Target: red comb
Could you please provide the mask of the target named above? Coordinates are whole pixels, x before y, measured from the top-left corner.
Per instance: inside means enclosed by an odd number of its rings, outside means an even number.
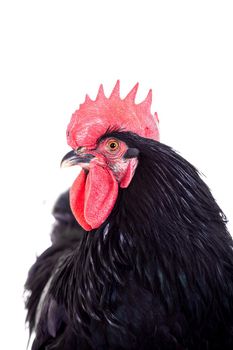
[[[122,131],[130,131],[136,133],[141,136],[154,139],[159,141],[158,118],[156,112],[153,117],[151,113],[152,90],[149,90],[148,94],[144,101],[138,104],[135,104],[135,99],[139,84],[137,83],[124,99],[120,99],[120,81],[118,80],[109,98],[104,95],[103,85],[100,85],[96,99],[93,102],[87,94],[85,101],[73,115],[67,129],[67,134],[68,144],[74,149],[75,149],[81,146],[94,146],[98,138],[104,134],[109,128],[118,128]]]

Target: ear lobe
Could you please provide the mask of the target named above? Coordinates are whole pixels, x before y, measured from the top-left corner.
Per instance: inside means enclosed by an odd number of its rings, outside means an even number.
[[[123,157],[125,158],[123,159],[129,159],[138,157],[139,153],[139,150],[136,148],[128,148]]]
[[[134,175],[136,168],[138,164],[138,160],[137,158],[133,158],[129,160],[128,166],[126,170],[126,172],[120,183],[120,187],[123,188],[127,188],[129,185]]]

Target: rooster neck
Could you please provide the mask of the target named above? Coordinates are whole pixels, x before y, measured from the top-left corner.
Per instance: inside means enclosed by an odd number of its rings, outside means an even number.
[[[200,284],[198,288],[203,289],[207,282],[210,288],[214,288],[214,281],[219,278],[219,285],[226,289],[224,282],[228,278],[233,279],[229,275],[229,271],[225,271],[226,265],[233,266],[233,241],[227,229],[225,216],[214,199],[208,187],[201,178],[197,170],[187,161],[169,147],[160,143],[135,137],[135,135],[128,134],[121,139],[131,147],[137,147],[139,151],[138,165],[133,179],[129,187],[121,190],[115,207],[107,221],[97,232],[103,232],[103,236],[113,251],[118,249],[116,242],[125,242],[126,249],[122,248],[121,252],[139,280],[152,290],[156,280],[160,286],[165,286],[167,280],[172,285],[178,284],[183,289],[196,283],[199,277]],[[109,232],[104,231],[107,226]]]
[[[197,170],[187,161],[169,147],[161,143],[139,137],[130,133],[114,132],[112,136],[122,139],[128,146],[139,149],[138,166],[132,181],[128,188],[120,190],[118,198],[114,208],[107,220],[99,229],[87,233],[91,254],[100,261],[99,265],[112,271],[121,271],[120,265],[127,266],[137,271],[139,276],[145,276],[146,265],[150,269],[152,265],[156,266],[156,273],[162,277],[162,271],[171,275],[176,272],[181,278],[183,286],[186,282],[181,266],[188,266],[191,271],[195,267],[200,270],[199,262],[201,258],[203,265],[211,265],[214,260],[217,265],[220,256],[225,256],[232,264],[232,240],[226,228],[226,218],[215,201],[209,189],[199,175]],[[215,250],[213,254],[213,245]]]
[[[231,310],[230,305],[233,295],[232,268],[233,264],[232,249],[232,240],[226,229],[225,218],[210,192],[194,167],[167,146],[128,134],[123,137],[121,133],[117,133],[128,145],[139,149],[139,162],[133,179],[129,187],[121,190],[114,208],[107,220],[97,229],[85,233],[80,244],[63,265],[54,282],[53,292],[57,300],[65,305],[74,322],[84,329],[89,327],[91,319],[114,324],[114,305],[121,305],[127,284],[133,278],[135,285],[150,292],[170,312],[180,307],[185,314],[198,320],[206,311],[206,304],[220,316],[224,307],[221,302],[222,295],[225,295],[224,308]],[[216,298],[210,299],[214,289]],[[73,288],[64,288],[68,284]],[[114,298],[120,299],[114,304]]]

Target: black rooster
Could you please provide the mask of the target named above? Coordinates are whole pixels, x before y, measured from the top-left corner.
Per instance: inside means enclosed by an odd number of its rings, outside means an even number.
[[[131,131],[124,131],[125,125],[120,119],[121,129],[115,121],[112,129],[105,122],[105,133],[101,125],[96,125],[95,117],[91,126],[89,120],[85,129],[79,125],[86,119],[76,118],[83,107],[74,115],[67,131],[68,140],[74,149],[63,160],[63,164],[81,165],[83,170],[71,188],[71,206],[75,216],[86,230],[76,248],[66,253],[58,262],[43,298],[36,328],[36,337],[32,346],[32,350],[69,349],[106,349],[213,350],[233,350],[233,241],[226,227],[226,219],[210,192],[194,167],[169,147],[155,140],[144,137],[146,128]],[[93,110],[98,121],[98,108],[91,108],[94,104],[98,104],[98,99],[88,104],[90,115]],[[91,137],[89,132],[95,124],[95,143],[87,142]],[[115,101],[116,90],[105,103]],[[86,139],[83,135],[84,131],[79,135],[80,130],[87,130]],[[122,114],[126,121],[126,110],[122,109]],[[112,109],[106,109],[106,114],[111,115]],[[114,108],[117,114],[120,108]],[[103,116],[103,109],[99,115]]]

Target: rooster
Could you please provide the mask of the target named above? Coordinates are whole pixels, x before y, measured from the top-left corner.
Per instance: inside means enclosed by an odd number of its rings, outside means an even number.
[[[79,243],[59,261],[54,269],[40,307],[39,317],[35,328],[36,334],[32,349],[114,350],[118,349],[201,350],[233,350],[233,241],[226,227],[226,218],[214,199],[209,189],[193,166],[171,148],[159,141],[157,115],[151,115],[151,91],[142,103],[134,104],[138,84],[124,99],[120,99],[118,81],[109,98],[105,97],[102,85],[94,102],[87,96],[85,101],[73,115],[67,130],[67,140],[72,149],[62,160],[62,166],[80,165],[82,170],[70,189],[70,205],[76,219],[85,230]]]

